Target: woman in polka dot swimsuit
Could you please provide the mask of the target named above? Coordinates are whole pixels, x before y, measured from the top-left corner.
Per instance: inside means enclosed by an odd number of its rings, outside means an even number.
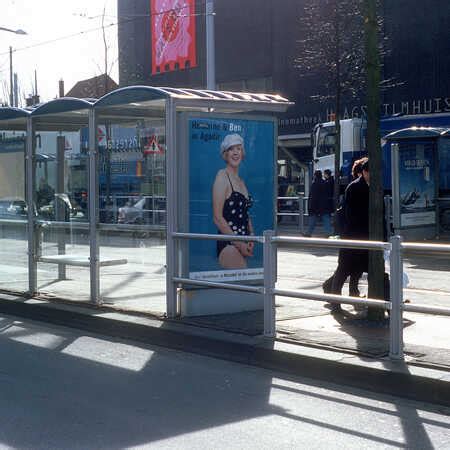
[[[226,163],[226,168],[218,171],[213,186],[213,207],[214,221],[220,234],[253,235],[253,226],[248,211],[252,204],[252,200],[242,179],[238,175],[239,167],[245,155],[242,136],[236,134],[226,135],[221,145],[221,154]],[[239,269],[247,267],[247,258],[253,256],[254,242],[234,241],[217,241],[217,253],[220,265],[226,269]]]

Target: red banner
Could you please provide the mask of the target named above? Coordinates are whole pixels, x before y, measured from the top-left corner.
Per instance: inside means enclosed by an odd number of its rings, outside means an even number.
[[[185,69],[197,66],[196,57],[196,40],[195,17],[195,0],[151,0],[151,20],[152,42],[152,74]]]

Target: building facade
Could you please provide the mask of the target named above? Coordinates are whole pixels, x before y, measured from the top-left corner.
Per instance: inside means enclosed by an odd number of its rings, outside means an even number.
[[[214,0],[216,79],[218,89],[235,91],[276,92],[296,103],[286,113],[279,116],[280,147],[287,152],[288,157],[301,164],[311,161],[310,133],[316,123],[331,120],[334,109],[332,101],[317,101],[312,97],[321,89],[322,77],[308,75],[295,61],[299,56],[299,41],[304,38],[300,19],[304,13],[305,0]],[[385,0],[382,5],[383,31],[389,51],[383,57],[383,79],[391,86],[381,91],[382,115],[439,113],[450,112],[450,4],[447,0],[433,0],[426,2],[419,0]],[[118,0],[120,85],[146,84],[150,85],[201,88],[206,87],[206,50],[205,1],[194,0],[160,2],[160,10],[155,10],[159,0]],[[192,38],[195,44],[196,60],[186,68],[176,66],[171,70],[152,73],[152,46],[156,45],[157,36],[152,35],[153,20],[167,13],[168,8],[176,8],[195,20],[195,34]],[[364,116],[364,100],[349,98],[343,100],[343,116]],[[192,6],[188,14],[180,6],[188,3]]]

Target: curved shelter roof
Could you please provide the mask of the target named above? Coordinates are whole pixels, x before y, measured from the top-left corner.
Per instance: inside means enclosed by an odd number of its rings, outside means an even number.
[[[159,110],[165,109],[166,100],[172,99],[177,107],[187,110],[207,110],[211,108],[224,112],[239,112],[248,111],[271,112],[281,112],[286,110],[292,103],[279,95],[221,91],[145,86],[141,85],[121,88],[107,94],[97,100],[66,97],[58,98],[28,109],[6,107],[0,109],[0,121],[13,121],[17,123],[17,119],[25,119],[30,116],[36,119],[37,123],[58,125],[65,124],[76,125],[86,120],[87,111],[93,108],[101,110],[106,110],[115,115],[125,115],[130,111],[134,115],[142,113],[148,114],[149,110],[153,108]]]
[[[30,115],[30,111],[26,109],[13,107],[0,107],[0,129],[21,130],[25,130],[26,128],[27,119]]]
[[[406,139],[429,138],[437,138],[441,136],[449,135],[450,130],[441,128],[427,127],[411,127],[403,129],[392,132],[385,136],[386,139],[391,140]]]
[[[210,107],[213,103],[217,107],[228,105],[226,106],[231,109],[241,110],[244,104],[246,110],[258,109],[263,110],[283,110],[291,104],[288,100],[278,95],[206,90],[187,89],[167,87],[137,86],[131,86],[118,89],[102,97],[94,103],[94,108],[104,108],[122,105],[127,105],[131,107],[141,107],[152,104],[162,106],[165,100],[169,99],[173,99],[177,105],[187,107],[191,105],[194,107]]]
[[[9,107],[1,107],[0,110],[0,121],[7,120],[12,120],[22,118],[26,118],[29,116],[30,112],[26,110],[21,108]]]
[[[92,110],[93,104],[92,100],[81,99],[68,97],[61,97],[39,105],[31,111],[31,116],[39,130],[55,131],[63,129],[68,131],[72,130],[75,131],[82,127],[87,126],[88,120],[88,111]]]
[[[33,109],[31,113],[32,116],[40,116],[50,114],[59,114],[71,112],[88,109],[92,107],[93,102],[88,100],[68,97],[61,97],[42,104]]]

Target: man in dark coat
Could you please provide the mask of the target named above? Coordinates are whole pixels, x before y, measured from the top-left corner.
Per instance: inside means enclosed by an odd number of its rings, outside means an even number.
[[[345,193],[344,207],[345,209],[345,229],[342,237],[346,239],[363,240],[369,240],[369,184],[370,180],[369,169],[369,162],[367,158],[362,165],[362,175],[347,186]],[[333,276],[331,293],[341,295],[343,285],[348,276],[355,273],[368,272],[368,251],[356,249],[342,249],[339,253],[338,266]],[[339,311],[341,308],[339,304],[332,304],[332,311]]]

